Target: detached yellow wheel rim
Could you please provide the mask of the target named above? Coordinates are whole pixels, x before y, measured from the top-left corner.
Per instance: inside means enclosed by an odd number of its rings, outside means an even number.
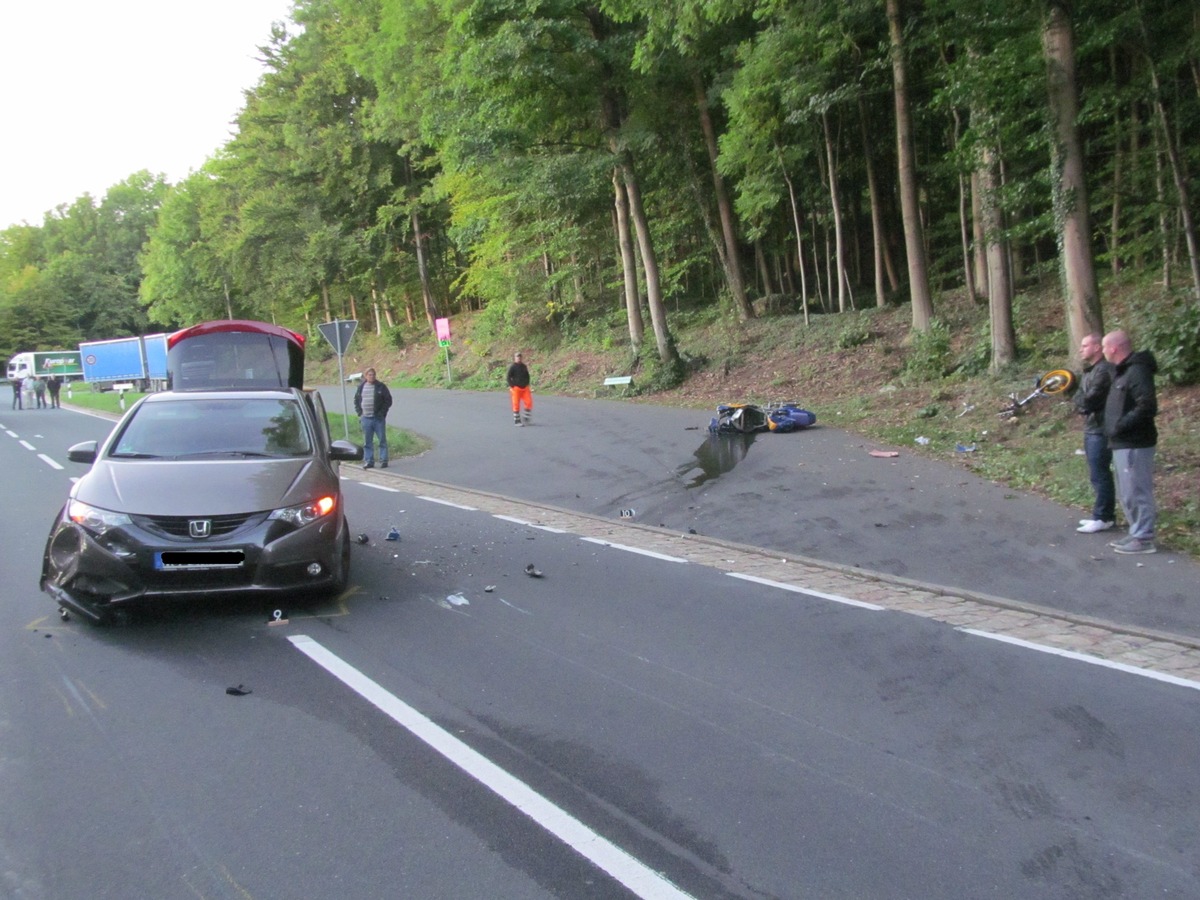
[[[1070,389],[1075,384],[1075,375],[1070,370],[1058,369],[1046,373],[1039,382],[1042,393],[1049,395],[1059,394]]]

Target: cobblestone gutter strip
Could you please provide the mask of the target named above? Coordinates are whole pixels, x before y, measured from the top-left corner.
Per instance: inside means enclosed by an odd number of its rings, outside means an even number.
[[[937,586],[797,556],[782,557],[762,549],[694,534],[685,534],[623,520],[616,521],[489,493],[388,473],[343,469],[343,477],[367,482],[579,535],[677,557],[724,572],[738,572],[801,589],[834,595],[936,620],[958,628],[967,628],[1081,654],[1200,683],[1200,640],[1058,611],[993,596]]]

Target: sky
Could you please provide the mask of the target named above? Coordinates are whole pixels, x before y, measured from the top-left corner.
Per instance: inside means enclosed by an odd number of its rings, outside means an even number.
[[[23,221],[41,226],[44,213],[88,193],[99,203],[109,188],[144,168],[176,184],[201,165],[233,134],[232,122],[244,103],[243,91],[254,88],[264,70],[256,47],[269,43],[272,21],[288,21],[292,0],[206,0],[200,3],[157,0],[6,0],[0,6],[0,230]]]

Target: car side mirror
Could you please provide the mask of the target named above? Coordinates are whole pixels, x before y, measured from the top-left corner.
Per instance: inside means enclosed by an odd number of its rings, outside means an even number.
[[[93,440],[79,443],[68,448],[67,453],[67,457],[69,461],[79,463],[91,464],[95,462],[97,456],[98,442]]]
[[[331,443],[329,458],[333,461],[342,462],[342,461],[349,462],[358,461],[363,458],[363,448],[348,441],[342,440],[336,440]]]

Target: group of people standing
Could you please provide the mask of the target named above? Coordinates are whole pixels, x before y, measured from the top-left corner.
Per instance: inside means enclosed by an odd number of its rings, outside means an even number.
[[[31,408],[60,408],[60,394],[62,379],[57,375],[51,375],[44,379],[38,376],[23,378],[19,376],[9,379],[13,392],[12,410],[23,410],[27,401]],[[29,396],[24,396],[27,392]]]
[[[1081,520],[1077,532],[1092,533],[1110,530],[1115,526],[1115,505],[1119,501],[1129,527],[1128,535],[1109,542],[1114,551],[1121,554],[1155,554],[1155,531],[1157,511],[1153,491],[1153,474],[1157,437],[1156,425],[1157,405],[1154,378],[1158,363],[1150,351],[1134,351],[1128,334],[1118,329],[1103,336],[1090,334],[1081,339],[1080,354],[1084,367],[1080,390],[1074,396],[1075,409],[1084,417],[1084,448],[1094,495],[1092,518]]]

